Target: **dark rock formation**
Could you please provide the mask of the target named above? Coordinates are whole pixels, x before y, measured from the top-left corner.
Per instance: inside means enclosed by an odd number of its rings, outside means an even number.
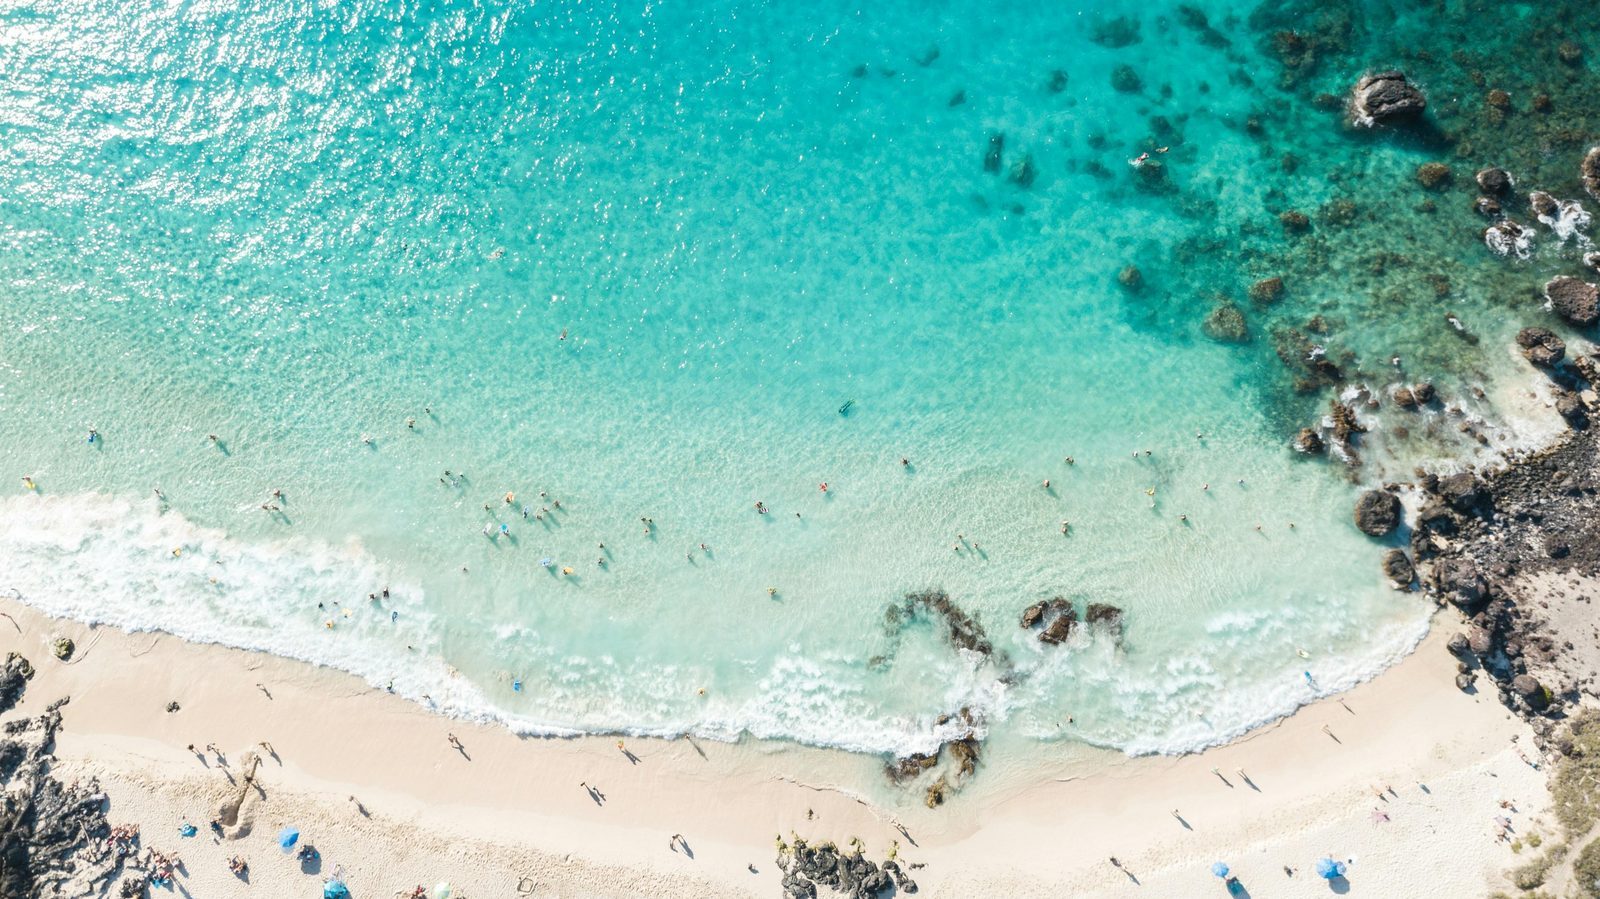
[[[1569,276],[1557,276],[1546,283],[1544,292],[1554,312],[1570,323],[1580,326],[1588,326],[1600,321],[1600,290],[1597,286]]]
[[[1584,188],[1594,199],[1600,199],[1600,145],[1588,151],[1580,166],[1580,174]]]
[[[1422,92],[1409,82],[1401,71],[1387,71],[1367,75],[1358,80],[1352,92],[1350,108],[1353,124],[1364,127],[1405,124],[1417,120],[1426,109],[1426,100]]]
[[[34,673],[34,669],[27,659],[14,652],[9,652],[6,657],[4,665],[0,670],[0,714],[8,711],[20,701],[25,690],[27,681],[31,679]]]
[[[1129,264],[1119,271],[1118,282],[1122,287],[1132,293],[1136,293],[1142,290],[1144,285],[1144,279],[1141,271],[1137,266]]]
[[[1020,619],[1020,626],[1025,629],[1035,627],[1041,622],[1049,604],[1045,601],[1040,601],[1031,605],[1024,610]]]
[[[798,839],[792,846],[782,847],[776,861],[783,873],[782,886],[786,899],[816,899],[818,886],[825,886],[849,899],[875,899],[892,891],[914,895],[919,888],[892,859],[881,866],[865,858],[859,849],[849,854],[843,853],[830,841],[814,846]]]
[[[1058,645],[1066,641],[1070,637],[1078,622],[1077,613],[1071,602],[1064,597],[1058,596],[1046,602],[1045,625],[1038,638],[1041,642],[1051,645]]]
[[[1313,429],[1308,427],[1300,430],[1295,439],[1295,447],[1300,452],[1313,455],[1322,453],[1326,447],[1320,435]]]
[[[9,722],[0,741],[0,848],[0,897],[23,897],[108,895],[115,880],[129,869],[138,870],[132,856],[135,846],[124,840],[113,840],[105,814],[105,798],[94,783],[64,785],[50,773],[55,736],[61,725],[60,707],[68,701],[63,699],[51,704],[39,718]],[[129,878],[143,897],[146,877]]]
[[[1525,358],[1536,365],[1544,367],[1553,367],[1561,361],[1565,354],[1565,344],[1562,339],[1547,329],[1537,327],[1523,328],[1516,336],[1516,342]]]
[[[1401,507],[1398,497],[1388,491],[1380,490],[1371,490],[1362,494],[1355,507],[1354,516],[1355,524],[1362,532],[1375,537],[1383,537],[1393,532],[1399,524],[1401,515]]]
[[[1403,550],[1397,549],[1391,549],[1384,554],[1382,561],[1382,570],[1385,577],[1398,588],[1405,589],[1410,586],[1415,576],[1413,565]]]
[[[1025,154],[1012,165],[1007,179],[1022,188],[1026,189],[1032,187],[1037,175],[1037,170],[1030,154]]]
[[[1557,395],[1555,406],[1556,410],[1568,424],[1572,428],[1581,430],[1587,427],[1589,422],[1587,409],[1576,393],[1569,391],[1562,391]]]
[[[1475,177],[1476,183],[1485,194],[1491,196],[1502,196],[1508,193],[1513,185],[1513,180],[1509,173],[1499,167],[1490,167],[1479,171]]]
[[[1431,383],[1422,382],[1413,385],[1412,392],[1416,400],[1419,405],[1426,405],[1433,402],[1436,397],[1436,391],[1434,387]]]
[[[1512,680],[1511,685],[1513,693],[1531,709],[1538,711],[1542,710],[1548,706],[1551,697],[1549,691],[1541,684],[1539,680],[1531,675],[1525,673],[1516,675]]]
[[[1438,478],[1434,492],[1454,509],[1460,512],[1473,512],[1481,500],[1480,485],[1476,477],[1469,472],[1461,472]]]
[[[1468,558],[1455,558],[1445,560],[1434,567],[1434,587],[1437,593],[1469,614],[1479,610],[1488,597],[1489,587],[1474,561]]]
[[[1541,191],[1534,191],[1529,194],[1529,208],[1537,216],[1555,216],[1559,211],[1559,205],[1557,200],[1548,193]]]

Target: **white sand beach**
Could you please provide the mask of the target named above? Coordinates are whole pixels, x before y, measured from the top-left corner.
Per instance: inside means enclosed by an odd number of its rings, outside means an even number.
[[[1209,866],[1224,860],[1254,896],[1324,896],[1331,890],[1311,869],[1322,854],[1350,862],[1347,879],[1332,886],[1353,896],[1485,895],[1518,857],[1495,833],[1494,816],[1509,815],[1515,833],[1537,832],[1548,800],[1543,774],[1521,760],[1519,742],[1534,760],[1528,728],[1489,696],[1458,692],[1441,625],[1412,656],[1374,680],[1216,750],[1190,756],[1137,758],[1065,748],[1059,769],[998,773],[1002,781],[927,810],[916,795],[892,810],[859,798],[869,778],[881,778],[878,761],[785,745],[628,740],[631,763],[612,738],[534,739],[435,715],[338,672],[253,653],[48,619],[10,600],[1,605],[22,632],[0,622],[0,650],[18,650],[39,666],[15,718],[68,695],[55,773],[64,780],[96,778],[109,798],[111,823],[138,823],[146,846],[178,854],[184,863],[178,886],[191,896],[218,897],[320,895],[321,875],[341,869],[355,897],[383,896],[448,881],[458,896],[779,896],[774,835],[863,842],[879,860],[894,842],[926,896],[1187,896],[1225,893]],[[278,850],[274,837],[291,824],[322,854],[310,870]],[[206,827],[223,802],[243,794],[238,838],[219,840]],[[47,640],[57,634],[74,638],[79,651],[69,664],[51,657]],[[239,780],[251,751],[262,754],[253,789]],[[225,865],[233,854],[249,860],[249,880],[234,877]],[[192,839],[178,835],[185,821],[200,829]]]

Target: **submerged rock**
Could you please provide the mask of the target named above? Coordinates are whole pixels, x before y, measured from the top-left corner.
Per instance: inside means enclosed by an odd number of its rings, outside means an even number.
[[[1276,276],[1256,281],[1250,288],[1248,293],[1252,301],[1263,304],[1273,303],[1282,298],[1285,291],[1284,279]]]
[[[937,617],[944,622],[947,640],[958,648],[989,656],[994,650],[982,627],[977,621],[954,604],[948,595],[941,591],[927,591],[908,595],[905,600],[904,611],[908,614],[914,614],[920,610]]]
[[[1203,329],[1208,336],[1220,341],[1237,343],[1246,341],[1249,335],[1248,328],[1242,312],[1236,304],[1224,301],[1212,310],[1203,323]]]
[[[1431,383],[1421,382],[1412,386],[1412,392],[1416,400],[1419,405],[1426,405],[1434,401],[1436,397],[1436,391],[1434,387]]]
[[[1558,201],[1551,195],[1542,191],[1534,191],[1529,194],[1529,206],[1536,216],[1550,216],[1556,214],[1559,209]]]
[[[1516,336],[1516,342],[1525,358],[1536,365],[1544,367],[1553,367],[1561,361],[1565,354],[1565,343],[1561,338],[1547,329],[1537,327],[1523,328]]]
[[[1123,64],[1116,67],[1111,73],[1110,80],[1111,86],[1119,92],[1128,93],[1136,93],[1143,89],[1142,79],[1130,65]]]
[[[1363,76],[1353,88],[1350,107],[1353,124],[1364,127],[1404,124],[1416,120],[1426,110],[1426,100],[1422,92],[1409,82],[1402,71],[1386,71]]]
[[[1427,162],[1418,167],[1416,174],[1417,181],[1425,188],[1432,190],[1437,190],[1448,186],[1454,175],[1448,165],[1437,162]]]
[[[998,173],[1001,169],[1004,146],[1004,133],[994,132],[989,135],[988,147],[984,160],[984,171],[991,173]]]
[[[1122,630],[1124,611],[1115,605],[1100,603],[1089,603],[1085,612],[1085,621],[1088,625],[1101,627],[1119,636]]]
[[[1557,276],[1546,283],[1544,293],[1555,313],[1570,323],[1580,326],[1588,326],[1600,321],[1600,287],[1569,276]]]
[[[1370,490],[1361,495],[1355,507],[1354,516],[1355,524],[1362,532],[1375,537],[1383,537],[1393,532],[1399,524],[1401,515],[1401,507],[1398,497],[1388,491],[1378,490]]]
[[[1022,188],[1026,189],[1032,186],[1038,173],[1030,154],[1024,154],[1020,159],[1013,163],[1008,176],[1008,180]]]
[[[1121,269],[1118,275],[1118,282],[1125,289],[1131,292],[1139,292],[1144,287],[1144,280],[1141,270],[1136,266],[1130,264]]]
[[[1020,626],[1026,629],[1034,627],[1041,623],[1049,604],[1045,601],[1039,601],[1027,607],[1023,612],[1020,619]]]

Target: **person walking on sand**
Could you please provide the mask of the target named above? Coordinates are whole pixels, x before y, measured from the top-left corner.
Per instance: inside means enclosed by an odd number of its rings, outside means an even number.
[[[447,733],[447,740],[451,746],[459,751],[463,751],[463,744],[456,735],[452,733]]]

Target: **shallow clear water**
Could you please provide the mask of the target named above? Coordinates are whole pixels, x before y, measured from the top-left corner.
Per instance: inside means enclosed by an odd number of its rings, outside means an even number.
[[[0,463],[13,495],[0,500],[0,583],[52,612],[278,652],[339,666],[456,713],[501,717],[519,728],[774,737],[875,752],[929,749],[950,732],[937,718],[969,706],[991,731],[1153,752],[1209,745],[1379,670],[1419,639],[1430,604],[1380,583],[1377,546],[1348,523],[1358,483],[1406,476],[1413,461],[1480,457],[1444,411],[1415,415],[1353,475],[1290,451],[1293,430],[1318,419],[1330,393],[1297,394],[1267,334],[1322,313],[1362,384],[1429,378],[1507,445],[1549,432],[1549,417],[1523,407],[1530,376],[1505,348],[1504,285],[1568,263],[1574,247],[1544,236],[1532,261],[1495,260],[1481,245],[1467,194],[1422,215],[1411,170],[1438,153],[1424,142],[1357,138],[1278,87],[1256,33],[1216,5],[1209,34],[1163,3],[807,5],[686,4],[197,3],[129,8],[85,0],[0,9],[0,280]],[[884,612],[907,592],[939,587],[982,622],[998,653],[987,662],[954,650],[927,619],[891,629]],[[1057,594],[1125,609],[1123,639],[1087,630],[1052,648],[1016,625],[1022,607]],[[1295,241],[1276,213],[1354,200],[1356,223]],[[1220,294],[1242,304],[1255,340],[1218,344],[1200,326]],[[1160,143],[1173,185],[1148,190],[1126,160]],[[1138,20],[1140,41],[1118,49],[1090,39],[1118,11]],[[1270,310],[1244,300],[1251,281],[1282,272],[1291,290]],[[1367,256],[1401,237],[1414,257],[1379,273]],[[1435,271],[1449,274],[1449,300],[1413,293]],[[1448,308],[1483,337],[1469,346],[1442,322]],[[1340,90],[1360,68],[1326,66],[1321,89]],[[1001,173],[983,168],[991,133],[1005,134]],[[1139,92],[1113,89],[1114,67],[1137,68]],[[1134,262],[1148,287],[1125,292],[1116,273]],[[1026,153],[1037,175],[1025,188],[1006,175]]]

